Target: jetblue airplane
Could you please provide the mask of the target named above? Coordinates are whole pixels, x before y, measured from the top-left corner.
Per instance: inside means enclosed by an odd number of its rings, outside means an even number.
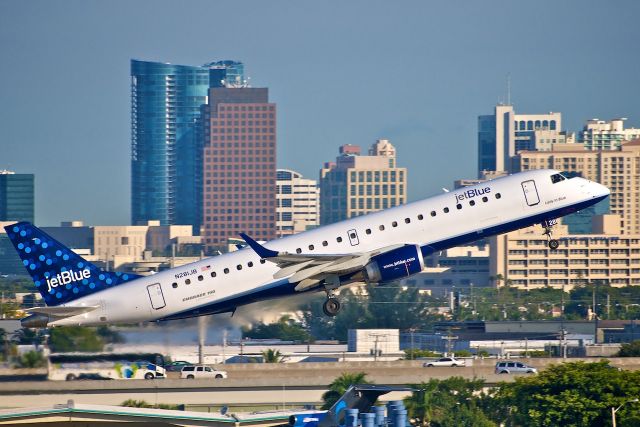
[[[606,187],[579,177],[569,178],[555,170],[535,170],[503,177],[415,202],[347,220],[262,244],[241,233],[248,247],[148,276],[103,271],[29,223],[21,222],[5,227],[6,231],[47,306],[28,309],[30,315],[21,321],[24,327],[48,327],[62,325],[95,325],[177,319],[235,311],[237,307],[258,301],[313,291],[325,291],[327,298],[323,306],[326,315],[335,316],[341,308],[334,292],[341,286],[359,283],[387,283],[421,272],[424,267],[424,258],[432,253],[487,237],[540,223],[553,251],[560,243],[552,238],[552,227],[558,218],[592,205],[608,197],[609,191]]]

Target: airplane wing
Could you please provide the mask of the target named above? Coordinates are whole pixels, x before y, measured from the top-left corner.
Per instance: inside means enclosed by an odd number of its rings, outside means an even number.
[[[361,270],[374,256],[404,245],[394,245],[385,247],[372,251],[364,253],[338,254],[294,254],[272,250],[265,247],[244,233],[239,233],[245,241],[261,258],[274,263],[280,267],[279,271],[274,274],[275,279],[290,277],[290,282],[299,282],[295,289],[299,291],[306,290],[316,285],[329,276],[334,275],[342,275],[351,273]]]
[[[36,307],[27,309],[24,311],[34,314],[43,314],[51,317],[58,318],[63,318],[70,317],[90,312],[100,307],[99,305],[95,306],[69,307],[62,306],[58,306]]]

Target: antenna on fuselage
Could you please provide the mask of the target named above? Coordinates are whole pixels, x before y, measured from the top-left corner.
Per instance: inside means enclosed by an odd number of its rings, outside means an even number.
[[[442,192],[449,193],[449,190],[443,187],[442,189],[444,191]]]

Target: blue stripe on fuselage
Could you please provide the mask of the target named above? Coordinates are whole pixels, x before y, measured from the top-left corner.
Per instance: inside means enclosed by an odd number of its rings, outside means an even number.
[[[526,217],[478,231],[473,232],[421,246],[422,256],[428,256],[435,252],[478,240],[488,236],[510,232],[522,228],[550,219],[554,219],[580,210],[599,202],[609,196],[602,196],[588,201],[531,216]],[[237,307],[259,301],[298,294],[295,290],[297,283],[289,283],[287,279],[281,279],[256,288],[210,304],[198,307],[162,318],[157,320],[170,320],[235,311]],[[314,291],[318,288],[312,288],[307,291]]]

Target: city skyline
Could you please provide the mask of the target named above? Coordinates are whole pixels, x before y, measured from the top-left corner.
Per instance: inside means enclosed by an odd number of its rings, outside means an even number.
[[[306,177],[317,179],[318,159],[330,158],[340,144],[365,144],[382,137],[393,141],[400,153],[399,160],[410,171],[409,202],[435,193],[455,179],[475,176],[477,117],[507,98],[507,75],[511,75],[511,99],[517,110],[531,114],[562,112],[565,130],[578,132],[587,120],[596,117],[606,120],[625,115],[628,127],[640,127],[638,59],[634,57],[634,19],[640,7],[635,1],[619,2],[615,25],[600,25],[611,9],[602,2],[538,2],[536,8],[499,1],[485,3],[463,2],[455,6],[426,2],[409,2],[403,8],[377,1],[340,4],[340,17],[335,16],[336,3],[301,5],[249,2],[249,11],[235,15],[217,13],[220,8],[207,2],[190,2],[187,8],[161,2],[130,4],[70,2],[64,11],[46,2],[8,2],[0,4],[0,53],[13,66],[0,69],[0,92],[3,96],[0,113],[2,159],[0,168],[36,174],[36,220],[39,225],[56,225],[63,220],[81,219],[90,224],[126,224],[130,222],[130,92],[129,61],[134,58],[192,65],[231,58],[243,61],[253,87],[268,87],[279,110],[277,167],[297,170]],[[153,9],[154,23],[140,22]],[[482,26],[481,22],[502,22],[501,26]],[[521,25],[524,19],[536,25]]]

